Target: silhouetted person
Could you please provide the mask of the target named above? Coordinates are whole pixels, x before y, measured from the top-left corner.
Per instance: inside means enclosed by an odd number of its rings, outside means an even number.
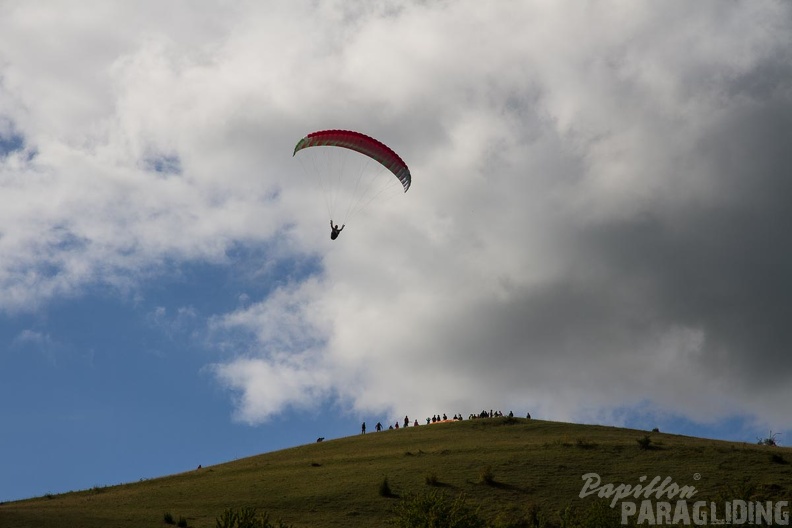
[[[366,432],[366,426],[365,422],[363,422],[361,428],[361,434],[365,434]]]
[[[345,224],[343,225],[339,228],[337,224],[335,226],[333,223],[332,218],[330,221],[331,230],[331,234],[330,236],[331,240],[335,240],[339,235],[345,226]]]

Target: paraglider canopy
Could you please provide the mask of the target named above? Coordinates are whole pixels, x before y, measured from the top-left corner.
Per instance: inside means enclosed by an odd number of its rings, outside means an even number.
[[[406,193],[411,184],[411,174],[404,160],[391,148],[374,138],[356,131],[332,129],[313,132],[298,141],[294,149],[293,156],[298,158],[307,176],[319,183],[322,190],[330,219],[343,225],[352,216],[380,197],[387,196],[400,185]]]
[[[326,130],[310,133],[299,141],[295,147],[293,157],[299,151],[305,148],[317,146],[328,146],[346,148],[360,153],[373,159],[378,162],[396,176],[402,184],[405,192],[409,189],[411,182],[411,175],[407,166],[400,156],[386,145],[371,137],[358,132],[346,130]]]

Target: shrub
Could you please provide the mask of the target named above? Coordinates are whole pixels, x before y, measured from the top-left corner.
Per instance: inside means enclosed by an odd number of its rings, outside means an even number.
[[[246,507],[239,510],[235,510],[231,508],[226,509],[220,516],[216,518],[216,528],[291,528],[291,526],[284,523],[282,520],[278,519],[274,525],[270,520],[268,512],[258,513],[256,509],[251,507]]]
[[[392,491],[389,485],[387,477],[384,477],[381,483],[380,483],[378,491],[380,496],[384,497],[389,498],[394,496]]]
[[[771,430],[769,436],[763,439],[761,438],[758,439],[758,445],[773,446],[773,447],[778,445],[776,439],[779,433],[774,434]]]
[[[180,528],[186,528],[188,527],[188,523],[186,519],[186,518],[180,516],[177,526]]]
[[[550,522],[542,509],[536,505],[531,505],[526,512],[515,513],[501,512],[497,516],[489,525],[490,528],[546,528],[553,526]]]
[[[546,516],[544,512],[536,505],[531,505],[528,510],[527,514],[524,519],[524,524],[526,527],[539,528],[543,528],[548,525],[548,521]]]
[[[478,515],[477,511],[467,506],[462,495],[453,500],[448,499],[446,495],[435,491],[420,495],[411,495],[397,504],[394,510],[395,516],[392,522],[395,527],[402,528],[427,527],[438,528],[485,528],[486,524]]]
[[[221,515],[216,518],[216,528],[235,528],[238,524],[238,519],[239,515],[238,512],[228,507]]]
[[[428,475],[425,478],[425,483],[430,486],[436,486],[440,483],[436,474],[433,473]]]
[[[647,450],[651,448],[652,441],[648,434],[636,440],[638,444],[640,449],[645,450]]]
[[[163,516],[163,520],[165,524],[173,525],[175,522],[172,514],[168,512],[165,512]]]
[[[494,475],[492,471],[490,466],[486,466],[488,467],[482,468],[479,472],[479,482],[483,484],[490,485],[494,485],[495,483]]]

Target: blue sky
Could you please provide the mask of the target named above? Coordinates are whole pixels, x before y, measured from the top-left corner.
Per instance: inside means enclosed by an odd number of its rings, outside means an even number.
[[[750,442],[774,432],[783,445],[791,423],[788,307],[792,294],[792,246],[781,226],[789,225],[789,141],[792,136],[792,8],[773,1],[636,3],[627,1],[492,3],[297,1],[229,4],[208,0],[188,3],[88,2],[77,8],[13,1],[0,6],[0,467],[0,501],[155,477],[313,441],[358,433],[361,423],[497,409],[554,420],[618,425]],[[414,180],[409,192],[379,196],[348,220],[329,210],[330,198],[294,145],[310,131],[332,128],[359,130],[386,142],[408,163]],[[337,241],[329,241],[328,212],[348,225]]]
[[[219,307],[234,308],[239,302],[239,281],[233,277],[234,266],[183,266],[176,277],[160,280],[132,299],[101,290],[81,298],[55,303],[36,313],[4,318],[0,334],[5,352],[2,363],[2,413],[9,427],[3,441],[3,463],[10,470],[2,480],[6,499],[133,481],[186,470],[198,465],[222,462],[265,451],[302,444],[324,435],[334,437],[345,435],[359,427],[356,416],[343,416],[335,409],[336,420],[322,419],[319,410],[288,412],[273,419],[265,428],[236,423],[230,418],[234,407],[206,367],[215,357],[195,334],[203,331],[207,315]]]

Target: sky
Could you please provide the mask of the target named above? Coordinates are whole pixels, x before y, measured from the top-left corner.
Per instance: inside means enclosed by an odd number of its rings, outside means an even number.
[[[792,324],[792,240],[784,231],[792,222],[792,3],[768,0],[639,2],[628,0],[526,2],[343,0],[129,2],[94,0],[73,4],[0,0],[0,468],[0,501],[136,481],[316,441],[356,434],[367,424],[493,409],[550,420],[605,424],[754,443],[772,433],[783,446],[792,442]],[[292,153],[299,138],[320,129],[354,129],[383,141],[401,156],[413,174],[410,190],[375,198],[349,220],[337,241],[329,240],[327,191]]]

